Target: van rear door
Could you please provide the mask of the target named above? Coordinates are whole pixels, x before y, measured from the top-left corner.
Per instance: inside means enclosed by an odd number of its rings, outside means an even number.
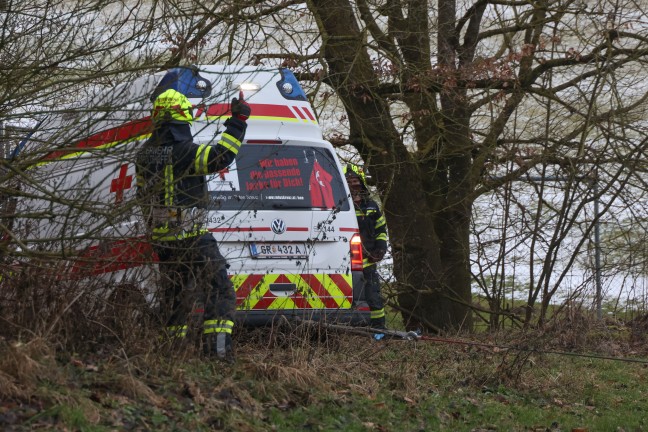
[[[249,142],[243,145],[235,161],[229,168],[210,178],[209,185],[210,205],[209,228],[217,238],[221,251],[230,265],[229,272],[237,293],[237,305],[240,310],[284,312],[297,309],[350,309],[353,298],[350,245],[351,238],[357,231],[357,224],[340,166],[328,142],[273,142]]]

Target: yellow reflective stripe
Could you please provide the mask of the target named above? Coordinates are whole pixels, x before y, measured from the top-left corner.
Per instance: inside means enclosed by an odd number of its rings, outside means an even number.
[[[351,307],[351,304],[338,285],[331,279],[329,275],[325,274],[317,274],[313,276],[322,284],[329,293],[331,298],[333,298],[337,304],[341,308],[347,308]],[[350,275],[347,277],[343,275],[348,284],[352,287],[352,276]]]
[[[168,224],[165,224],[165,225],[154,228],[153,229],[153,233],[164,234],[168,233],[169,231]]]
[[[234,324],[234,322],[230,320],[222,320],[221,324],[224,326],[228,326],[229,328],[233,328]]]
[[[331,286],[334,286],[339,292],[339,297],[342,301],[339,304],[340,308],[351,308],[352,304],[348,297],[345,297],[340,288],[331,280]],[[353,277],[351,273],[338,275],[341,276],[347,284],[348,286],[353,287]],[[351,296],[352,299],[352,293]]]
[[[265,297],[269,290],[269,285],[277,280],[278,275],[265,275],[254,289],[250,293],[246,300],[245,305],[250,309],[254,309],[257,303]]]
[[[151,236],[153,240],[170,241],[181,240],[198,236],[206,234],[209,232],[206,228],[199,229],[194,231],[190,231],[172,232],[171,231],[167,223],[164,226],[153,228]]]
[[[249,310],[253,308],[251,304],[253,297],[257,297],[255,295],[257,289],[255,286],[251,291],[249,295],[237,306],[237,309],[242,310]],[[235,274],[230,276],[230,280],[234,286],[235,292],[241,287],[248,277],[248,275],[244,274]],[[262,285],[262,280],[261,282],[259,285]]]
[[[386,233],[382,233],[377,236],[376,236],[375,240],[385,240],[386,242],[387,238],[387,234]]]
[[[229,320],[205,320],[203,324],[204,330],[204,334],[219,333],[226,333],[231,334],[234,326],[234,322]]]
[[[164,172],[164,182],[165,196],[164,198],[166,206],[173,206],[174,185],[173,166],[171,165],[165,165]]]
[[[361,210],[356,210],[355,213],[356,216],[365,216],[364,212]]]
[[[241,141],[240,141],[231,135],[226,133],[223,133],[220,140],[219,140],[218,144],[233,152],[234,154],[238,154],[241,145]]]
[[[297,290],[308,303],[312,308],[326,308],[325,304],[321,299],[306,282],[300,275],[287,275],[289,281],[296,284]]]
[[[295,309],[297,308],[295,302],[289,297],[278,297],[266,308],[269,310]]]
[[[370,263],[368,258],[363,258],[363,268],[366,268],[375,265],[376,263],[371,262]]]
[[[283,296],[275,298],[267,307],[268,310],[287,309],[297,309],[297,306],[292,298]],[[270,289],[270,284],[275,283],[280,275],[274,274],[272,275],[267,275],[263,277],[263,284],[268,288],[263,290],[264,295],[259,298],[260,301]],[[295,284],[295,286],[299,287],[299,283],[293,275],[283,275],[287,277],[289,282]],[[301,279],[299,276],[297,279]]]
[[[351,307],[351,302],[349,298],[345,296],[341,289],[328,274],[312,274],[328,293],[323,293],[320,297],[301,275],[290,274],[284,275],[290,283],[295,283],[296,290],[311,308],[316,309],[322,309],[331,308],[322,300],[328,298],[332,298],[338,307],[347,309]],[[269,274],[264,276],[251,290],[247,297],[242,300],[236,308],[240,310],[253,310],[261,300],[269,296],[270,284],[274,283],[283,275],[275,274]],[[299,308],[292,297],[280,296],[272,301],[265,309],[288,309]],[[237,292],[250,275],[240,274],[234,274],[230,279],[233,284]],[[343,278],[345,283],[352,287],[352,274],[338,274],[335,276]]]
[[[128,144],[132,142],[139,141],[143,141],[147,139],[151,136],[151,132],[134,137],[125,140],[117,141],[112,142],[94,147],[88,150],[79,151],[68,153],[60,157],[51,159],[46,161],[41,161],[34,164],[28,166],[27,169],[29,169],[45,165],[49,163],[70,159],[77,158],[85,155],[89,155],[98,150],[102,150],[114,147],[120,145]],[[64,151],[67,149],[62,149],[60,150]]]
[[[381,214],[381,217],[376,220],[376,222],[375,227],[378,228],[384,226],[386,223],[386,219]]]
[[[176,325],[174,326],[168,326],[167,329],[168,334],[170,338],[182,338],[186,337],[188,329],[188,325]]]
[[[205,144],[201,144],[196,153],[194,164],[194,169],[196,174],[208,174],[207,169],[208,159],[209,153],[212,147]]]
[[[385,313],[384,308],[383,309],[375,310],[370,311],[370,317],[371,319],[375,319],[385,317]]]

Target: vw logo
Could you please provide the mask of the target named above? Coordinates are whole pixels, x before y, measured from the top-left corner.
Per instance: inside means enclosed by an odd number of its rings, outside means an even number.
[[[286,230],[286,226],[285,222],[281,219],[276,219],[272,221],[271,226],[272,231],[276,234],[283,234]]]

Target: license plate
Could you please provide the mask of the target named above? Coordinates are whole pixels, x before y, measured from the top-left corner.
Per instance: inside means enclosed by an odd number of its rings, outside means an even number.
[[[307,258],[307,253],[305,243],[280,243],[272,242],[264,243],[260,242],[250,243],[250,250],[253,258]]]

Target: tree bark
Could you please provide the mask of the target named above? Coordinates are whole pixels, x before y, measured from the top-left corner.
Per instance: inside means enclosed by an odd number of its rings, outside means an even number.
[[[393,254],[399,306],[407,328],[422,328],[432,332],[447,329],[470,329],[472,324],[470,309],[469,230],[471,204],[467,199],[470,186],[459,177],[470,172],[469,144],[467,123],[460,108],[449,106],[446,114],[461,117],[441,127],[433,115],[414,118],[418,143],[439,143],[426,155],[411,153],[399,136],[392,119],[388,102],[376,92],[379,80],[364,44],[364,37],[348,0],[311,0],[309,5],[317,20],[323,40],[323,53],[328,66],[327,79],[345,105],[350,125],[350,140],[369,166],[383,200]],[[403,16],[394,15],[394,21],[403,24],[397,35],[409,66],[402,71],[406,80],[412,82],[425,80],[426,72],[431,71],[425,1],[414,1],[408,14],[412,20],[409,25],[401,21]],[[408,103],[416,109],[433,113],[434,98],[422,91],[409,96]],[[452,149],[445,150],[447,143],[452,143]]]

